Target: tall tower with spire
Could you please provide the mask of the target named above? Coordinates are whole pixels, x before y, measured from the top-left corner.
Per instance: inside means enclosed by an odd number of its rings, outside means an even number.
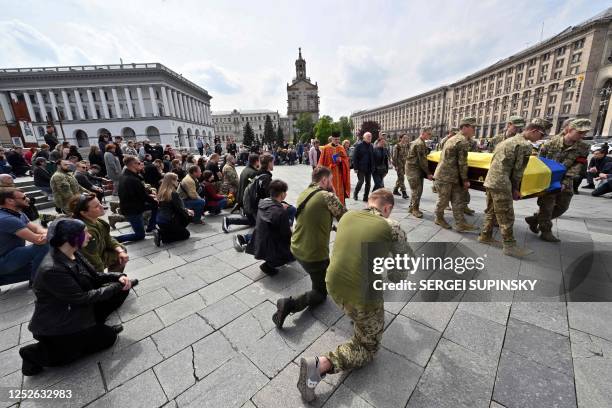
[[[295,123],[301,113],[306,113],[311,115],[313,122],[317,121],[319,117],[319,106],[318,83],[312,83],[310,79],[306,74],[306,61],[302,58],[301,47],[298,50],[298,58],[295,62],[296,75],[291,84],[287,83],[288,105],[287,114],[291,122]]]

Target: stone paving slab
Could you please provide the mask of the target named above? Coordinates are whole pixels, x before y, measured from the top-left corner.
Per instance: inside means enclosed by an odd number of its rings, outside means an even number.
[[[541,283],[537,293],[457,293],[433,304],[430,294],[422,293],[385,305],[385,330],[380,351],[367,367],[338,375],[327,375],[317,389],[317,398],[310,406],[339,407],[493,407],[610,407],[612,370],[612,302],[572,302],[591,294],[607,301],[612,289],[612,219],[593,219],[593,214],[607,214],[609,201],[584,195],[575,196],[567,213],[554,222],[553,232],[565,240],[560,245],[543,242],[528,230],[522,218],[534,212],[535,200],[515,201],[515,234],[518,241],[536,252],[522,261],[503,256],[500,249],[475,242],[477,235],[442,230],[433,223],[432,209],[436,198],[426,180],[422,203],[423,219],[407,216],[408,201],[398,198],[393,215],[407,232],[416,250],[425,242],[458,242],[474,254],[487,254],[486,269],[477,275],[477,279],[538,279]],[[252,408],[305,406],[295,387],[300,357],[326,353],[352,337],[352,323],[330,298],[318,307],[288,317],[283,330],[277,330],[271,320],[278,298],[297,295],[310,288],[310,278],[296,262],[283,267],[278,275],[270,278],[258,269],[261,262],[246,254],[233,251],[232,235],[221,232],[221,217],[206,217],[207,225],[189,227],[192,233],[189,241],[154,247],[151,237],[127,246],[131,257],[125,272],[141,280],[121,308],[109,317],[109,324],[124,323],[124,329],[114,347],[64,367],[47,368],[40,376],[22,377],[18,348],[34,340],[27,327],[34,308],[34,296],[25,283],[0,288],[0,387],[31,389],[72,389],[78,397],[51,406],[134,407],[234,406]],[[290,184],[287,200],[292,203],[308,182],[309,166],[279,167],[273,173]],[[468,220],[481,226],[485,204],[484,193],[472,190],[470,206],[479,212]],[[47,406],[49,401],[23,401],[22,407]],[[365,204],[348,199],[348,208],[361,209]],[[18,405],[0,397],[0,408]],[[396,175],[392,170],[384,182],[391,186]],[[569,272],[572,267],[589,272],[584,276]],[[129,226],[122,223],[120,232],[129,232]],[[567,287],[578,289],[566,296]]]

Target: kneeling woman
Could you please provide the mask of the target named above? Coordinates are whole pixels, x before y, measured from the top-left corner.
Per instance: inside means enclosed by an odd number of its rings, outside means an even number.
[[[33,284],[33,290],[36,297],[35,310],[29,325],[29,329],[38,343],[20,348],[19,353],[23,360],[22,373],[27,376],[38,374],[46,366],[57,366],[67,364],[84,356],[107,348],[113,345],[123,326],[119,325],[111,327],[104,324],[108,316],[122,304],[129,293],[130,288],[138,284],[137,280],[130,281],[125,274],[115,273],[103,273],[96,271],[79,251],[81,247],[86,246],[91,237],[82,221],[68,218],[61,218],[50,225],[47,236],[51,248],[41,264]]]
[[[157,223],[159,230],[154,231],[155,237],[155,245],[160,246],[161,242],[167,243],[189,239],[190,233],[187,228],[194,215],[194,211],[190,209],[186,209],[177,191],[179,184],[178,176],[174,173],[166,173],[163,178],[157,195],[159,204],[157,216]]]

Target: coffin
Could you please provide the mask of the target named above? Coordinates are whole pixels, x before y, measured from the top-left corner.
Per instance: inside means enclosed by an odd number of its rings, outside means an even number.
[[[541,157],[531,156],[525,170],[521,184],[520,192],[522,198],[527,198],[537,196],[545,192],[556,191],[561,189],[561,182],[566,170],[565,166],[555,161]],[[488,153],[468,152],[468,176],[471,186],[470,188],[483,191],[485,190],[483,184],[492,159],[493,153]],[[433,173],[440,159],[441,151],[435,151],[430,153],[427,157],[430,170]]]

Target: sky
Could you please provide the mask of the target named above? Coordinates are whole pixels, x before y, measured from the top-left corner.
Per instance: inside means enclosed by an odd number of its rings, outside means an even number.
[[[115,64],[122,58],[124,63],[160,62],[206,89],[212,96],[212,111],[239,109],[272,109],[286,115],[287,103],[286,85],[295,77],[295,62],[299,46],[307,63],[307,75],[319,85],[320,113],[337,118],[355,111],[394,102],[457,80],[585,20],[611,6],[607,0],[520,0],[338,1],[293,1],[121,0],[83,0],[61,1],[0,0],[0,64],[2,68],[64,65]]]

